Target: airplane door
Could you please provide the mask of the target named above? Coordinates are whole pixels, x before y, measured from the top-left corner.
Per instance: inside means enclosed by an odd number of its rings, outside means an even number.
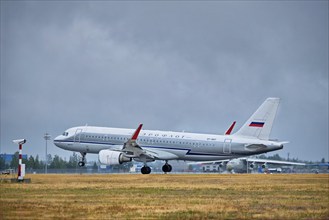
[[[80,143],[81,133],[82,133],[82,129],[77,129],[74,136],[74,142],[76,143]]]
[[[231,152],[231,145],[232,139],[225,139],[224,142],[223,149],[223,153],[230,154]]]

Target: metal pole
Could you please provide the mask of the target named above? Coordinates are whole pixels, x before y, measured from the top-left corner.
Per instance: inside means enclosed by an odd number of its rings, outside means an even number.
[[[50,140],[51,137],[52,136],[47,133],[45,133],[44,136],[44,138],[46,142],[46,151],[45,166],[45,172],[47,175],[47,166],[48,162],[47,147],[47,141]]]
[[[23,179],[22,174],[22,167],[21,169],[22,165],[22,145],[20,142],[19,147],[19,159],[18,174],[18,180],[22,180]]]
[[[47,138],[46,141],[46,153],[45,166],[45,172],[47,175],[47,166],[48,162],[47,149]]]

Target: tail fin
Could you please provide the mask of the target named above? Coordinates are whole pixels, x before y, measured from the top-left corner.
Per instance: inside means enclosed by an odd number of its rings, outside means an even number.
[[[264,140],[268,140],[270,135],[271,129],[272,131],[273,122],[275,118],[280,100],[279,98],[267,98],[263,103],[257,110],[246,122],[235,134],[235,135],[239,135],[244,136],[253,137]]]

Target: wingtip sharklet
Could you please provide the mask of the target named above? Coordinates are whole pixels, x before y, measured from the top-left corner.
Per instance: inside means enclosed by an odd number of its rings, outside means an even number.
[[[236,121],[234,121],[227,131],[226,130],[225,135],[230,135],[236,123]]]
[[[140,132],[142,128],[143,124],[140,124],[134,133],[131,139],[132,140],[136,140],[137,139]]]

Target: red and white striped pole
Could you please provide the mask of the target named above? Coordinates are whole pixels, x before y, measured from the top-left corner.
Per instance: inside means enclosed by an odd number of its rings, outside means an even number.
[[[19,159],[18,174],[18,180],[23,180],[22,171],[22,145],[27,142],[26,141],[25,139],[19,139],[17,140],[13,140],[13,142],[19,145]]]
[[[18,173],[18,179],[22,179],[21,173],[22,169],[21,167],[22,165],[22,144],[19,144],[19,158]]]

